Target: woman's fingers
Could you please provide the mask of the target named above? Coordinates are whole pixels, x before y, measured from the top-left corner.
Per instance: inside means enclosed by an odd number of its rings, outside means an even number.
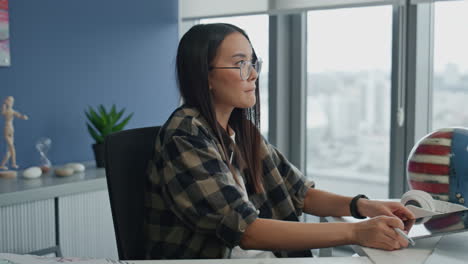
[[[398,249],[402,247],[407,247],[408,245],[408,241],[402,236],[395,231],[395,228],[399,228],[403,230],[404,228],[403,222],[398,218],[394,217],[383,217],[383,225],[381,229],[381,231],[384,236],[381,236],[381,237],[386,245],[392,247],[392,249]]]
[[[404,229],[404,225],[401,219],[394,217],[385,217],[385,221],[389,227],[395,228],[399,228],[403,230]]]
[[[377,237],[378,241],[377,240],[374,247],[377,248],[391,251],[392,250],[398,249],[400,248],[400,244],[392,238],[383,233]]]
[[[415,215],[407,208],[406,207],[399,203],[395,203],[396,210],[393,211],[393,215],[394,214],[400,218],[404,220],[409,219],[414,219],[415,217]]]
[[[384,232],[389,237],[395,241],[399,244],[398,248],[403,247],[407,247],[408,245],[408,241],[394,229],[396,228],[400,228],[398,229],[404,230],[404,225],[400,218],[391,217],[391,218],[386,219],[387,227]]]
[[[367,221],[356,223],[358,225],[356,230],[358,243],[365,246],[387,250],[393,250],[408,246],[408,242],[405,238],[395,231],[395,228],[405,229],[403,223],[398,217],[378,216],[380,217],[372,218]]]

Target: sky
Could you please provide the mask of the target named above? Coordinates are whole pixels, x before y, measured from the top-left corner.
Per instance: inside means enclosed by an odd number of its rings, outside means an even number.
[[[458,65],[461,71],[468,74],[468,1],[456,1],[440,2],[435,4],[435,15],[434,33],[435,37],[434,44],[434,67],[435,71],[443,71],[447,63],[453,63]]]

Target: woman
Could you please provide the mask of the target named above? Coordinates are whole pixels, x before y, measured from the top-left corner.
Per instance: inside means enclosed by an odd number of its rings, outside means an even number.
[[[170,117],[157,136],[155,149],[157,153],[150,165],[147,198],[148,214],[146,226],[148,236],[147,253],[149,258],[224,258],[245,256],[254,257],[300,257],[311,256],[310,249],[350,244],[355,244],[391,250],[407,247],[407,242],[394,231],[394,227],[404,228],[402,220],[413,218],[413,214],[399,203],[374,201],[337,195],[315,189],[313,182],[309,181],[274,147],[259,135],[259,101],[258,77],[261,67],[261,60],[257,57],[245,32],[237,27],[227,24],[194,25],[183,37],[178,47],[177,62],[178,83],[184,102]],[[357,223],[300,223],[298,218],[302,212],[319,216],[344,216],[348,215],[376,217],[366,221]],[[251,251],[247,249],[265,250]]]

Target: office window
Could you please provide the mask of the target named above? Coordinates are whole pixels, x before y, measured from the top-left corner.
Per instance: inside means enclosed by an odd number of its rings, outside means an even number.
[[[468,1],[451,1],[449,2],[439,2],[435,3],[434,18],[434,61],[433,84],[433,93],[432,126],[434,130],[440,128],[454,126],[461,126],[468,127],[468,37],[467,33],[468,17]]]
[[[307,175],[316,181],[319,188],[345,195],[353,195],[363,193],[375,198],[388,198],[388,190],[390,139],[391,66],[392,24],[392,6],[379,6],[313,11],[308,12],[307,33],[307,150]]]
[[[246,31],[246,32],[249,37],[257,55],[263,59],[263,66],[259,81],[260,91],[261,133],[268,139],[268,120],[269,116],[268,109],[268,81],[269,63],[268,59],[269,51],[269,47],[268,43],[269,39],[269,20],[268,15],[251,15],[249,16],[245,16],[225,17],[219,18],[201,19],[199,23],[229,23],[237,26]]]

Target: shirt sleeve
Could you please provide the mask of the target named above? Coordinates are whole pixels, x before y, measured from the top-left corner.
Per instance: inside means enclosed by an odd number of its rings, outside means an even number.
[[[242,198],[242,190],[236,183],[231,172],[218,151],[215,144],[208,140],[195,136],[174,136],[167,144],[166,161],[164,175],[165,190],[163,194],[171,206],[172,211],[196,232],[201,232],[215,235],[229,247],[237,246],[247,226],[258,217],[255,206],[250,202]]]
[[[315,188],[315,182],[306,178],[300,170],[295,167],[292,163],[288,161],[280,151],[272,145],[266,141],[265,142],[270,150],[270,154],[276,165],[283,179],[296,211],[296,213],[298,216],[302,214],[304,206],[304,201],[307,191],[311,188]]]

